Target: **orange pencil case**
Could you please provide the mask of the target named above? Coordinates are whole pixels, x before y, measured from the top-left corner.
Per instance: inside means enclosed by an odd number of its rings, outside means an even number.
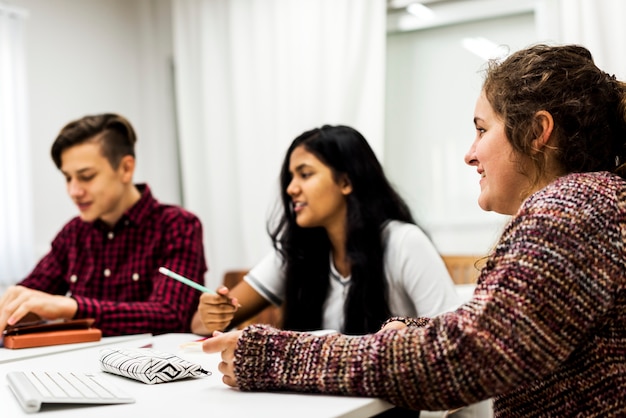
[[[5,348],[13,349],[37,347],[73,343],[99,341],[103,335],[100,330],[92,327],[95,320],[91,318],[84,319],[60,320],[42,320],[33,322],[19,323],[13,326],[7,326],[3,334],[3,344]]]

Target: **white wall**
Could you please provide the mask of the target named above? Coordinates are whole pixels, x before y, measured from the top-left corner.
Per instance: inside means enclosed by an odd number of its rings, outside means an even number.
[[[76,215],[77,211],[66,194],[64,180],[50,159],[50,147],[59,130],[69,121],[91,113],[115,112],[125,115],[133,123],[138,135],[137,151],[138,163],[136,181],[149,181],[155,195],[162,201],[176,203],[180,202],[175,152],[173,106],[171,80],[171,38],[169,0],[6,0],[7,4],[27,10],[29,15],[26,22],[26,45],[27,75],[33,175],[35,243],[36,256],[40,257],[47,251],[51,240],[65,222]]]
[[[66,122],[86,114],[110,111],[121,113],[130,119],[138,133],[138,165],[136,180],[149,182],[157,198],[165,202],[184,204],[179,185],[173,97],[171,16],[170,0],[7,0],[8,4],[28,11],[26,39],[34,200],[35,251],[38,258],[46,252],[51,240],[65,222],[77,213],[65,192],[64,180],[50,159],[49,150],[55,135]],[[481,61],[452,45],[450,40],[467,32],[484,34],[497,32],[497,20],[486,25],[482,22],[443,28],[434,28],[389,37],[386,128],[385,168],[441,251],[445,253],[472,253],[486,251],[498,235],[502,220],[496,216],[482,213],[477,206],[478,184],[472,170],[463,166],[462,155],[472,137],[471,113],[480,82],[478,72]],[[506,24],[508,41],[519,38],[519,17]]]
[[[482,84],[482,74],[486,61],[463,48],[461,40],[466,37],[483,37],[507,46],[513,51],[537,41],[532,9],[521,14],[517,9],[520,3],[509,2],[515,6],[515,14],[429,27],[414,31],[389,33],[387,47],[387,77],[385,167],[391,179],[411,206],[418,222],[426,229],[439,251],[444,254],[486,254],[496,241],[508,217],[482,211],[476,203],[480,190],[476,169],[465,165],[463,158],[475,136],[473,121],[474,106]],[[465,13],[460,19],[469,18]]]

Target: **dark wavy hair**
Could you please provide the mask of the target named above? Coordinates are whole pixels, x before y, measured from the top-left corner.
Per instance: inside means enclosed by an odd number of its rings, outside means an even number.
[[[538,111],[545,110],[552,115],[554,122],[553,136],[557,141],[549,143],[554,147],[557,162],[564,173],[602,171],[615,171],[622,175],[624,166],[617,170],[626,160],[626,85],[598,68],[594,63],[591,53],[584,47],[577,45],[550,46],[538,44],[516,52],[501,62],[494,60],[488,64],[483,90],[493,109],[504,121],[506,135],[515,151],[532,159],[538,177],[544,171],[546,164],[546,154],[533,149],[533,140],[537,138],[543,129],[535,116]]]
[[[283,317],[283,328],[293,330],[309,330],[318,329],[322,326],[323,306],[329,291],[330,257],[331,245],[324,227],[304,228],[298,226],[292,208],[292,198],[285,192],[292,178],[289,168],[291,153],[298,147],[303,147],[330,168],[336,181],[345,176],[351,183],[352,191],[347,197],[347,228],[346,253],[351,266],[351,284],[345,307],[345,322],[343,332],[350,334],[363,334],[377,331],[390,314],[387,298],[387,286],[384,274],[382,230],[387,221],[392,220],[415,223],[408,206],[389,183],[381,165],[364,137],[352,127],[327,125],[303,133],[292,142],[285,156],[280,175],[280,188],[282,209],[274,228],[268,226],[275,247],[283,257],[286,280],[286,294]]]
[[[117,114],[105,113],[106,114],[89,115],[68,123],[60,131],[51,148],[51,156],[57,168],[61,169],[61,155],[67,149],[76,145],[91,141],[100,143],[103,156],[107,159],[113,168],[117,169],[122,158],[128,155],[135,156],[134,146],[137,139],[133,127],[127,119]]]

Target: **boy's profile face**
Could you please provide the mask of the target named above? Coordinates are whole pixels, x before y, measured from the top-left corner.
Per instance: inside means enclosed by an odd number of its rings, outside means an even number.
[[[79,210],[81,219],[86,222],[95,222],[98,218],[111,227],[119,220],[127,208],[125,198],[128,184],[132,182],[132,176],[134,168],[134,160],[133,156],[127,156],[122,159],[118,167],[114,169],[102,153],[100,142],[88,141],[65,149],[61,154],[61,171],[65,177],[68,194]]]

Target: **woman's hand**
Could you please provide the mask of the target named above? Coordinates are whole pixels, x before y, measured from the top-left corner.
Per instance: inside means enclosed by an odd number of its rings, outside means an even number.
[[[423,327],[427,325],[430,321],[430,319],[426,317],[419,317],[415,318],[396,316],[388,319],[382,324],[381,329],[377,332],[381,332],[392,329],[397,330],[403,329],[407,327]]]
[[[400,321],[392,321],[383,326],[378,332],[381,332],[392,329],[397,330],[403,329],[407,327],[407,326],[404,322]]]
[[[215,330],[212,337],[206,340],[203,344],[203,352],[210,353],[220,352],[222,360],[218,365],[218,369],[223,375],[222,381],[226,384],[233,387],[238,387],[237,381],[234,372],[234,355],[237,342],[243,331],[236,331],[224,333]]]
[[[222,331],[227,328],[233,319],[236,311],[239,307],[238,300],[229,296],[229,289],[223,286],[217,289],[217,294],[203,293],[200,298],[196,314],[192,320],[192,332],[203,335],[210,335],[215,331]]]

